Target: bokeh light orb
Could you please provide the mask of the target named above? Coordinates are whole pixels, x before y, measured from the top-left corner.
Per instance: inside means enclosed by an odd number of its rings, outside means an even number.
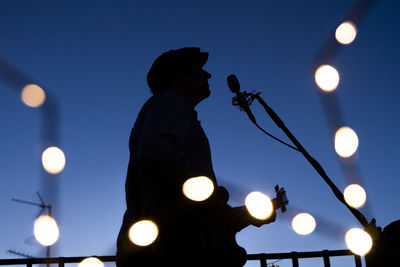
[[[308,213],[298,213],[292,220],[292,227],[294,231],[298,234],[302,235],[306,235],[310,234],[315,230],[316,226],[316,221],[313,216]]]
[[[348,231],[347,232],[345,236],[345,241],[348,248],[354,253],[358,255],[362,256],[366,254],[371,250],[372,246],[372,239],[370,235],[366,232],[363,230],[359,228],[353,228]]]
[[[273,212],[273,207],[271,199],[263,193],[255,191],[248,194],[245,200],[245,205],[250,215],[257,219],[262,220],[268,219],[272,214]]]
[[[46,96],[44,91],[42,88],[35,84],[27,84],[23,89],[21,94],[21,98],[24,104],[25,104],[30,107],[37,108],[35,107],[39,107],[45,102]]]
[[[351,207],[355,208],[359,208],[363,206],[365,204],[366,200],[366,193],[364,189],[364,188],[357,184],[352,184],[348,186],[347,186],[344,191],[344,196],[345,200]]]
[[[156,224],[152,221],[150,220],[141,220],[132,225],[130,229],[129,230],[129,238],[131,242],[139,246],[147,246],[153,243],[156,239],[158,235],[158,228]]]
[[[81,261],[78,265],[78,267],[104,267],[104,266],[103,262],[98,259],[99,258],[93,257],[88,257]]]
[[[58,239],[60,234],[58,226],[55,220],[55,219],[48,215],[42,215],[35,220],[34,225],[34,235],[36,239],[41,245],[46,246],[50,246],[54,244]]]
[[[315,81],[320,88],[324,91],[326,92],[330,92],[336,89],[339,83],[339,74],[337,70],[333,67],[329,65],[322,65],[316,70],[315,75]]]
[[[42,154],[42,164],[44,168],[48,173],[53,174],[57,174],[61,172],[64,169],[66,161],[65,156],[62,150],[57,147],[53,146],[52,147],[48,147]]]
[[[358,137],[354,130],[349,127],[342,127],[335,133],[334,144],[336,153],[341,157],[346,158],[351,157],[357,150],[359,143]]]
[[[341,24],[338,27],[335,32],[335,37],[338,42],[345,45],[352,43],[355,39],[357,34],[357,29],[354,23],[350,21],[346,21]]]
[[[184,182],[182,189],[183,192],[186,197],[194,201],[203,201],[209,198],[212,194],[214,190],[214,184],[210,178],[204,176],[200,176],[198,177],[194,177],[189,179]]]

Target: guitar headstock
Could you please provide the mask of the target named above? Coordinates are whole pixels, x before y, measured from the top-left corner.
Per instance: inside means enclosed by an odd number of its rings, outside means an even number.
[[[275,186],[276,198],[272,200],[275,211],[276,210],[280,208],[282,213],[286,211],[286,204],[287,206],[289,202],[287,197],[286,192],[282,186],[280,189],[279,185],[277,185]]]

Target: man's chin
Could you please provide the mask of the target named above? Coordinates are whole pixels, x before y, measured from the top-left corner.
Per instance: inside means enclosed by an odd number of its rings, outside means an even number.
[[[198,99],[199,99],[201,100],[196,103],[199,103],[203,101],[203,100],[207,98],[211,95],[211,91],[209,89],[205,90],[204,90],[201,95],[200,94]]]
[[[211,94],[211,92],[209,88],[207,88],[206,92],[205,90],[204,98],[208,98]]]

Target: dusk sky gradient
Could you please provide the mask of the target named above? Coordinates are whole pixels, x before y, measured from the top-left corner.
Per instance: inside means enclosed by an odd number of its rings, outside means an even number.
[[[58,146],[65,152],[66,164],[64,171],[53,179],[58,179],[58,203],[53,209],[62,234],[51,256],[113,255],[117,236],[125,209],[124,184],[129,155],[128,142],[130,130],[142,105],[151,95],[146,82],[146,75],[154,59],[167,50],[190,46],[199,47],[210,54],[204,69],[211,73],[210,85],[211,96],[195,107],[210,142],[215,172],[219,183],[231,189],[231,205],[243,205],[245,194],[255,189],[274,197],[275,184],[285,187],[292,207],[308,212],[322,219],[338,226],[326,227],[308,236],[299,236],[290,227],[290,214],[283,216],[279,213],[276,223],[258,228],[250,226],[237,234],[237,242],[250,253],[304,251],[330,249],[346,249],[341,229],[362,226],[334,196],[328,187],[301,154],[267,137],[252,125],[245,115],[231,105],[232,94],[226,83],[226,76],[235,73],[245,91],[261,91],[264,99],[279,115],[287,126],[313,157],[318,160],[341,191],[346,185],[339,158],[334,151],[333,134],[330,130],[314,78],[314,60],[318,51],[342,21],[343,17],[355,1],[314,0],[304,1],[270,0],[228,1],[224,0],[182,1],[7,1],[0,2],[0,57],[30,77],[54,97],[60,113]],[[396,0],[377,1],[358,27],[358,35],[353,43],[342,47],[332,62],[326,62],[336,67],[340,74],[340,83],[335,93],[346,124],[356,131],[360,142],[358,150],[358,165],[367,194],[367,207],[361,209],[368,219],[376,218],[378,225],[384,226],[400,218],[399,170],[400,128],[399,86],[400,54],[400,2]],[[44,250],[32,240],[33,224],[38,208],[11,201],[12,197],[37,202],[36,191],[40,191],[46,200],[51,201],[42,190],[42,168],[40,159],[41,123],[40,110],[23,105],[19,92],[0,77],[0,208],[1,212],[0,243],[0,258],[16,258],[6,250],[13,249],[39,257],[44,257]],[[288,140],[267,116],[259,104],[253,103],[252,108],[260,124],[271,133],[283,139]],[[353,259],[334,259],[331,266],[352,266]],[[320,266],[322,259],[299,261],[309,266]],[[280,267],[290,266],[282,260]],[[258,266],[257,262],[245,266]]]

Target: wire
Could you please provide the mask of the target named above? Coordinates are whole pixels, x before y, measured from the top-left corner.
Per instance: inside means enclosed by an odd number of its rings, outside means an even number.
[[[266,131],[260,126],[256,123],[258,122],[251,121],[256,125],[256,127],[259,129],[264,133],[277,141],[297,151],[299,151],[299,149],[298,148],[291,145],[274,136]]]

